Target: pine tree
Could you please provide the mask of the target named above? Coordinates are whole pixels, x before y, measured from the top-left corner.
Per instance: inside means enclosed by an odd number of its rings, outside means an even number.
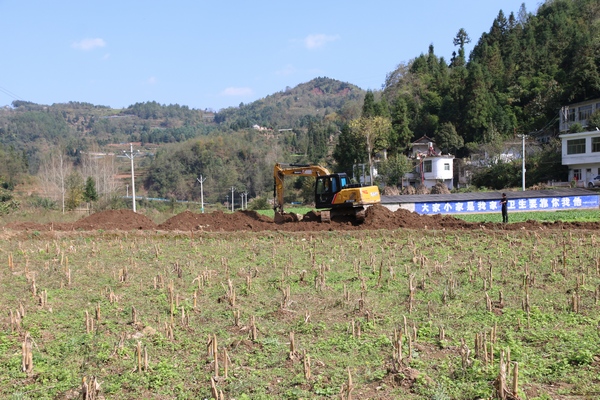
[[[98,196],[94,179],[92,177],[88,177],[86,180],[83,196],[84,201],[89,202],[93,202],[98,200]]]
[[[374,96],[374,94],[371,90],[367,90],[367,92],[365,95],[362,111],[362,117],[373,117],[377,115],[377,108]]]
[[[413,137],[413,133],[409,127],[408,106],[407,108],[406,100],[402,97],[397,97],[393,104],[391,116],[392,130],[390,137],[388,151],[389,155],[394,155],[399,153],[408,147]]]

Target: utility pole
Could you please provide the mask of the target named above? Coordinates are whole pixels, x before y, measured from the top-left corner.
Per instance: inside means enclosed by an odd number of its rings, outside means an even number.
[[[522,134],[524,135],[519,135],[517,136],[521,136],[522,140],[522,191],[526,191],[525,177],[526,173],[525,162],[525,140],[528,135]]]
[[[129,153],[124,150],[123,151],[124,155],[131,160],[131,175],[132,185],[131,183],[132,189],[132,197],[133,211],[135,214],[136,210],[136,201],[135,188],[134,167],[134,158],[139,155],[139,150],[137,150],[135,154],[133,150],[133,145],[134,144],[130,143],[130,151]]]
[[[246,199],[246,204],[244,201],[246,197],[247,200],[247,192],[242,192],[241,194],[240,192],[241,208],[243,210],[247,209],[247,201]]]
[[[201,213],[204,213],[204,205],[203,186],[203,182],[208,178],[203,178],[201,174],[200,177],[201,178],[196,178],[199,183],[200,183],[201,189]]]
[[[526,171],[525,164],[525,139],[526,135],[523,135],[522,138],[522,191],[525,191],[525,175]]]
[[[234,202],[235,204],[234,196],[234,192],[236,189],[236,188],[232,186],[231,189],[231,197],[232,201],[231,206],[231,211],[234,212]]]

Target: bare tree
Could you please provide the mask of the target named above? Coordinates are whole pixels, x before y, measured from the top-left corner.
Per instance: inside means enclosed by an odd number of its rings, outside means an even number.
[[[115,177],[118,171],[114,154],[104,153],[97,151],[92,151],[84,154],[82,158],[82,175],[86,178],[91,176],[95,183],[97,192],[99,197],[106,197],[110,196],[116,192],[119,186]]]
[[[63,214],[65,211],[65,199],[67,188],[67,179],[74,167],[63,151],[58,152],[50,153],[42,162],[40,170],[40,181],[47,197],[48,197],[61,202],[62,210]]]

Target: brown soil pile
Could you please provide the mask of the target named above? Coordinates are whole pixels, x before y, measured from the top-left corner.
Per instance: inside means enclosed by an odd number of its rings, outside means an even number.
[[[431,188],[430,193],[433,194],[449,194],[451,193],[447,186],[443,183],[438,182]]]
[[[412,229],[443,229],[447,228],[454,229],[472,229],[479,226],[475,224],[469,223],[451,216],[434,215],[432,216],[422,215],[403,209],[399,209],[394,212],[381,205],[368,208],[366,212],[364,227],[368,229],[395,229],[399,228]]]
[[[186,211],[169,219],[158,226],[158,230],[175,231],[237,231],[241,230],[246,231],[259,231],[266,230],[267,225],[273,228],[274,222],[269,218],[261,215],[254,211],[240,211],[233,213],[224,213],[220,211],[204,214],[198,214],[188,211]]]
[[[188,211],[179,214],[158,225],[144,215],[135,213],[130,210],[113,210],[98,212],[73,223],[51,223],[43,224],[27,222],[23,223],[9,223],[4,228],[9,230],[32,231],[60,231],[77,230],[81,231],[102,230],[128,230],[189,231],[224,232],[243,231],[286,231],[291,232],[314,231],[324,231],[418,229],[449,230],[470,230],[474,229],[507,230],[582,229],[600,230],[600,222],[580,223],[569,223],[555,222],[541,223],[533,221],[507,224],[493,223],[469,223],[451,216],[443,215],[422,215],[402,209],[393,212],[380,204],[367,208],[365,220],[361,225],[348,218],[337,218],[328,223],[318,222],[319,214],[313,211],[306,214],[302,221],[277,224],[270,218],[252,211],[238,211],[234,213],[215,212],[204,214],[198,214]]]
[[[73,230],[96,230],[100,229],[107,230],[112,230],[116,229],[123,230],[149,230],[156,229],[157,225],[149,218],[143,215],[135,213],[129,210],[110,210],[93,214],[78,221],[73,224]]]

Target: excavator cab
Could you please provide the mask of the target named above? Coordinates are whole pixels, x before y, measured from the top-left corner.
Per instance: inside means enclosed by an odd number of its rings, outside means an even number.
[[[349,186],[350,181],[345,173],[340,173],[331,175],[319,176],[316,179],[315,192],[316,208],[330,208],[334,203],[334,199],[336,195],[341,190]]]

